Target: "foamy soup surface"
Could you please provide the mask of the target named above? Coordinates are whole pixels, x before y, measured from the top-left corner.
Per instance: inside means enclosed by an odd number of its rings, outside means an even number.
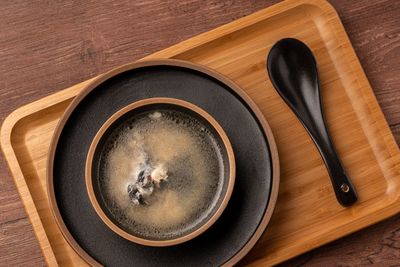
[[[190,115],[179,111],[159,109],[155,111],[145,111],[128,120],[116,128],[107,140],[100,157],[100,178],[99,185],[102,196],[109,212],[112,216],[124,229],[133,234],[147,239],[158,240],[172,239],[186,234],[199,226],[211,216],[222,190],[222,184],[224,173],[223,159],[220,148],[213,135],[204,125]]]

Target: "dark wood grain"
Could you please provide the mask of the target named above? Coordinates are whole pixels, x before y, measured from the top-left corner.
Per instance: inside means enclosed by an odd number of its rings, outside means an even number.
[[[1,121],[13,110],[20,106],[92,77],[119,65],[133,61],[148,54],[271,5],[279,1],[202,1],[196,0],[173,1],[149,0],[131,1],[127,0],[111,1],[17,1],[3,2],[0,11],[0,115]],[[398,143],[400,143],[400,43],[400,1],[378,0],[361,0],[357,1],[333,0],[331,2],[338,11]],[[398,266],[400,262],[400,215],[385,221],[284,263],[282,266],[355,266],[370,264],[381,266]],[[0,160],[0,266],[37,266],[44,265],[43,258],[13,182],[6,167],[4,160]]]

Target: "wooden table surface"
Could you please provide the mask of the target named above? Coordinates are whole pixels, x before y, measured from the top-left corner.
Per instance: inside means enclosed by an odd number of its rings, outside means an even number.
[[[280,1],[272,0],[228,0],[224,1],[210,0],[188,0],[178,1],[148,0],[132,1],[128,0],[110,1],[57,1],[17,0],[3,2],[0,11],[0,122],[16,108],[97,75],[119,65],[133,61],[151,53],[269,6]],[[337,9],[396,139],[400,145],[400,1],[386,0],[331,0],[332,5]],[[381,266],[400,266],[400,215],[387,220],[286,262],[281,266],[356,266],[370,264]],[[0,266],[44,266],[44,260],[3,157],[0,161]]]

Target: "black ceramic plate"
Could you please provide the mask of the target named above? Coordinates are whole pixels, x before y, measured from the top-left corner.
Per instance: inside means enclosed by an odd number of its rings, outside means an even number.
[[[91,263],[97,262],[104,265],[112,266],[200,266],[230,264],[240,259],[254,244],[261,234],[270,218],[277,194],[277,175],[273,173],[272,166],[277,169],[277,158],[275,145],[268,127],[258,111],[244,94],[238,89],[226,79],[207,69],[184,62],[166,60],[134,64],[118,69],[102,77],[87,88],[71,105],[57,128],[50,151],[48,171],[48,182],[51,205],[57,221],[64,235],[81,256]],[[228,206],[218,221],[207,231],[191,241],[175,246],[158,248],[139,245],[123,239],[107,227],[96,214],[89,200],[85,184],[85,162],[90,144],[98,130],[109,117],[122,108],[135,101],[151,97],[164,97],[177,98],[193,103],[206,111],[218,121],[230,139],[235,155],[237,169],[234,190]]]

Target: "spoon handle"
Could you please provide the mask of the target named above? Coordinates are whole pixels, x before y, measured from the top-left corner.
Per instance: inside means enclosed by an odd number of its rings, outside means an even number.
[[[332,142],[325,124],[321,109],[320,116],[314,116],[313,120],[309,121],[300,119],[308,132],[319,151],[326,166],[337,200],[343,206],[349,206],[357,201],[357,195],[353,185],[352,185],[351,181],[345,171]],[[320,110],[321,106],[319,106]]]

